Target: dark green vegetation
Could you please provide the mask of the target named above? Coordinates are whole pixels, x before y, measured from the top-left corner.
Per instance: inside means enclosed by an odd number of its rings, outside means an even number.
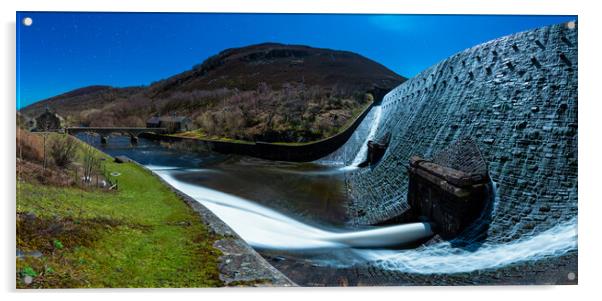
[[[218,237],[209,232],[198,216],[190,208],[148,171],[132,163],[116,164],[109,157],[77,141],[75,160],[61,168],[56,165],[52,157],[48,156],[45,171],[43,165],[43,141],[41,135],[18,131],[17,172],[17,249],[26,255],[17,261],[17,288],[102,287],[203,287],[224,285],[219,279],[218,260],[220,252],[211,245]],[[84,184],[76,177],[84,174],[86,163],[91,161],[99,163],[92,168],[92,184]],[[116,190],[96,186],[97,179],[109,180],[119,186]],[[47,145],[63,138],[60,133],[47,136]]]
[[[86,87],[33,104],[23,109],[23,113],[30,116],[36,116],[44,111],[47,105],[64,117],[69,125],[98,126],[144,126],[146,119],[154,115],[182,115],[191,117],[199,131],[194,135],[222,139],[274,142],[309,142],[332,136],[337,133],[351,120],[360,113],[362,108],[373,99],[377,101],[392,88],[402,83],[406,79],[377,63],[354,53],[294,45],[270,44],[260,44],[241,48],[224,50],[190,70],[144,87],[116,88],[104,86]]]

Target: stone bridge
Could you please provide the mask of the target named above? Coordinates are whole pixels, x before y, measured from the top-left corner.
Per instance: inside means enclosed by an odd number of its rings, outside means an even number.
[[[66,133],[73,135],[80,133],[94,133],[100,135],[101,143],[105,145],[108,141],[108,136],[115,133],[119,133],[129,135],[132,143],[137,143],[139,135],[145,133],[150,133],[161,134],[166,133],[166,128],[158,128],[136,127],[70,127],[65,129]]]

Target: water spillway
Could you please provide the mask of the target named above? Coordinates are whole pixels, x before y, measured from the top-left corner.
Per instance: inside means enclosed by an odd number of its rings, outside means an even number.
[[[387,94],[382,103],[383,111],[376,138],[391,131],[392,135],[388,151],[376,168],[355,170],[347,179],[353,200],[350,206],[350,215],[356,215],[355,221],[357,225],[378,223],[407,210],[408,175],[402,168],[414,154],[428,158],[464,136],[472,137],[477,142],[488,165],[491,178],[498,183],[499,204],[490,226],[490,239],[506,242],[534,232],[539,232],[575,217],[577,213],[577,23],[571,22],[524,32],[487,42],[456,54],[410,79]],[[360,210],[366,213],[361,216],[357,214]]]
[[[495,269],[522,262],[545,260],[571,252],[577,248],[577,230],[575,226],[576,220],[571,219],[544,231],[535,236],[529,236],[504,244],[488,243],[473,251],[455,248],[448,244],[443,244],[435,248],[420,248],[412,250],[357,250],[358,255],[364,259],[373,262],[382,269],[399,272],[422,274],[449,274],[470,272],[478,270]]]
[[[556,25],[507,36],[463,51],[426,70],[388,93],[379,106],[374,106],[345,144],[337,151],[310,164],[258,161],[252,164],[244,159],[226,160],[219,166],[207,164],[195,168],[176,154],[177,160],[169,162],[161,149],[157,161],[146,158],[140,142],[133,158],[144,164],[172,185],[201,203],[223,220],[251,245],[260,250],[272,250],[278,253],[297,252],[301,258],[287,269],[297,269],[300,263],[308,263],[307,272],[312,275],[317,267],[348,269],[352,275],[363,275],[364,279],[381,279],[415,283],[417,275],[444,274],[452,278],[461,273],[479,273],[463,283],[484,283],[506,277],[504,269],[510,267],[521,275],[509,273],[510,283],[521,283],[529,271],[534,270],[534,278],[551,271],[576,272],[576,260],[563,261],[565,257],[576,258],[577,234],[577,24]],[[496,195],[484,215],[457,236],[445,239],[434,233],[429,223],[415,222],[389,226],[373,226],[405,213],[409,209],[408,194],[409,173],[406,168],[412,155],[429,159],[463,137],[471,137],[478,146],[487,165]],[[390,143],[379,163],[364,169],[357,166],[366,159],[367,141],[382,138],[390,132]],[[396,248],[415,241],[423,242],[413,248]],[[304,255],[307,250],[322,253],[319,258]],[[190,175],[184,177],[182,167],[187,168]],[[274,263],[283,266],[286,260]]]
[[[180,172],[190,172],[215,174],[214,170],[170,168],[156,166],[152,169],[161,177],[176,188],[197,200],[214,213],[252,246],[260,250],[269,250],[293,252],[319,252],[323,257],[306,259],[316,265],[341,269],[369,264],[371,267],[398,273],[431,274],[460,273],[486,269],[496,269],[515,263],[552,258],[574,250],[577,245],[577,233],[574,219],[558,224],[536,235],[523,237],[507,243],[488,241],[473,250],[469,248],[459,248],[450,241],[444,241],[412,249],[382,249],[389,247],[394,247],[431,237],[433,232],[429,223],[414,223],[365,229],[337,229],[322,227],[293,218],[289,215],[240,197],[180,180],[176,175]],[[492,205],[494,211],[499,205],[500,201],[497,197]],[[350,250],[340,254],[337,250]]]
[[[351,169],[355,168],[366,159],[367,151],[367,142],[374,138],[378,126],[382,115],[382,107],[379,105],[374,105],[348,140],[336,151],[314,162],[320,164],[342,166],[346,169]]]
[[[376,134],[381,119],[382,113],[382,106],[378,106],[374,108],[374,118],[371,122],[370,130],[364,141],[363,141],[359,150],[356,154],[352,162],[351,161],[351,166],[356,167],[366,160],[367,155],[368,151],[368,141],[373,140]]]
[[[265,249],[280,249],[299,250],[352,247],[375,248],[402,245],[431,236],[433,233],[429,224],[420,222],[409,224],[356,231],[336,232],[327,230],[301,222],[274,210],[237,196],[177,180],[173,175],[173,171],[163,167],[154,167],[154,171],[166,181],[179,190],[199,201],[208,208],[231,227],[253,247]]]
[[[434,241],[416,250],[397,252],[377,252],[367,256],[387,269],[416,273],[436,272],[436,265],[446,266],[439,271],[454,273],[503,266],[512,262],[545,260],[568,252],[576,256],[577,242],[577,66],[577,23],[571,22],[523,32],[491,41],[460,52],[420,73],[388,93],[382,103],[383,110],[376,137],[392,132],[389,148],[377,167],[354,170],[346,179],[352,199],[348,209],[355,225],[376,224],[408,211],[408,175],[404,167],[412,156],[431,157],[462,137],[472,137],[477,142],[488,165],[490,178],[497,183],[497,197],[485,231],[476,238],[470,229],[450,241]]]

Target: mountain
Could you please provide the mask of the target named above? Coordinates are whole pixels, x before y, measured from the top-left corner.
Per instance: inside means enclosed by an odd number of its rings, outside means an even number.
[[[373,99],[379,100],[389,90],[406,80],[382,65],[353,52],[271,43],[266,43],[239,48],[227,49],[207,59],[190,70],[159,81],[145,87],[114,88],[106,86],[92,86],[79,89],[35,103],[23,109],[22,113],[33,116],[43,111],[47,106],[64,116],[69,123],[87,126],[144,126],[144,121],[151,116],[173,114],[190,116],[199,128],[195,135],[208,137],[287,142],[301,142],[319,139],[332,135],[352,119]]]
[[[354,90],[369,91],[375,87],[388,88],[396,86],[404,79],[382,65],[352,52],[315,48],[297,45],[287,45],[271,43],[266,43],[241,48],[227,49],[208,59],[191,70],[177,75],[155,84],[151,88],[156,94],[164,94],[173,91],[209,90],[223,88],[236,88],[242,90],[254,90],[258,84],[264,82],[275,88],[279,89],[285,83],[303,83],[307,86],[319,85],[324,86],[340,85],[344,88],[350,88]]]
[[[60,115],[66,117],[71,124],[76,124],[80,122],[79,118],[81,114],[92,110],[99,111],[106,108],[113,103],[118,103],[133,96],[137,95],[146,89],[143,87],[138,87],[116,88],[108,86],[102,86],[98,85],[85,87],[70,91],[32,104],[20,110],[21,113],[30,117],[34,117],[38,116],[45,111],[47,107],[55,111]]]

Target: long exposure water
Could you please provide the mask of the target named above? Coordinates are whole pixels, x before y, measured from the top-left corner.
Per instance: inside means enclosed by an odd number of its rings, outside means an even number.
[[[193,153],[141,138],[137,145],[131,145],[128,136],[110,136],[108,145],[101,145],[99,137],[83,134],[77,137],[113,156],[125,155],[152,170],[170,184],[200,202],[225,222],[245,240],[289,276],[299,273],[312,273],[314,267],[326,267],[332,269],[344,269],[368,263],[374,267],[386,270],[420,274],[456,273],[503,267],[512,263],[562,255],[577,248],[576,219],[558,225],[544,232],[504,244],[486,243],[472,251],[455,248],[448,242],[414,248],[401,246],[429,237],[433,233],[427,223],[416,223],[380,228],[350,229],[346,224],[345,204],[348,200],[344,185],[345,176],[362,160],[358,158],[366,141],[373,137],[380,118],[380,107],[374,107],[346,145],[326,158],[310,163],[297,163],[275,162],[238,156],[229,156],[212,153]]]

